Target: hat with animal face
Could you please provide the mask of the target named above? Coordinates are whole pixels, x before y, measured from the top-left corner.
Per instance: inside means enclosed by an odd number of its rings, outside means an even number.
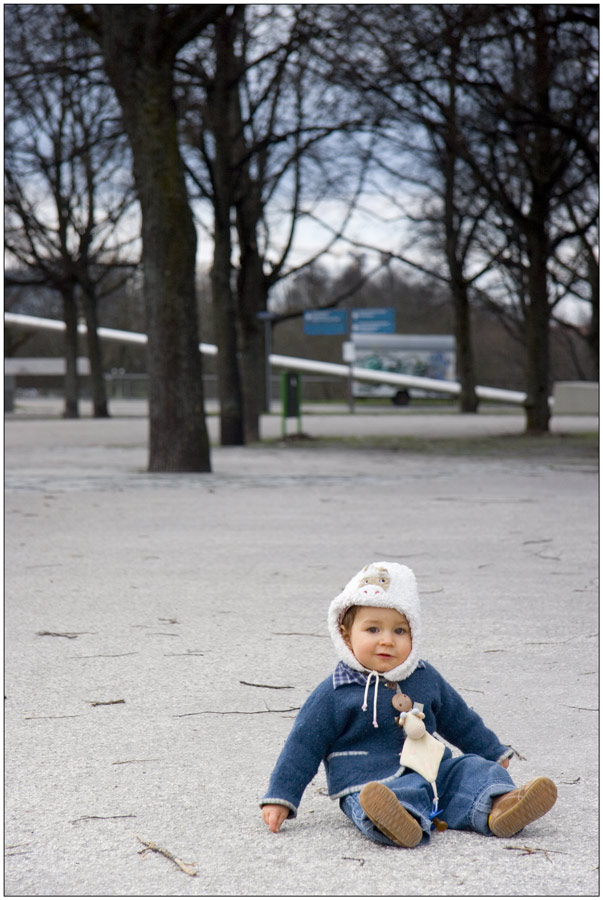
[[[419,648],[421,632],[420,602],[415,575],[411,569],[399,563],[375,562],[366,566],[351,579],[342,592],[333,599],[328,610],[328,623],[329,631],[339,658],[356,671],[364,672],[368,671],[356,658],[344,640],[340,628],[342,619],[346,611],[353,606],[385,607],[394,609],[406,617],[411,630],[412,648],[408,658],[399,666],[383,674],[387,680],[398,681],[405,679],[415,670],[419,661]]]

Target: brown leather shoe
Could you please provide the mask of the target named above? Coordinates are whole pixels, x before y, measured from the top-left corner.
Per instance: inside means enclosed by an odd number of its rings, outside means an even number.
[[[508,838],[514,835],[530,823],[546,814],[553,806],[557,798],[557,787],[548,777],[541,776],[532,780],[522,787],[494,798],[488,824],[492,833],[499,837]]]
[[[421,840],[423,832],[419,822],[401,805],[393,792],[383,784],[376,782],[369,782],[361,791],[359,795],[359,801],[364,811],[377,828],[398,845],[405,848],[415,847]]]

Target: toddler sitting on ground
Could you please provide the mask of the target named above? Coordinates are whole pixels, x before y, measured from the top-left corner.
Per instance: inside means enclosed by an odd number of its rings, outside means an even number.
[[[331,603],[328,614],[329,630],[340,659],[335,671],[316,688],[303,705],[273,771],[267,793],[261,801],[262,818],[276,834],[286,818],[295,818],[303,792],[323,761],[330,795],[362,833],[375,842],[411,848],[429,836],[432,827],[462,829],[508,838],[552,809],[558,792],[548,777],[540,776],[517,789],[507,770],[513,751],[504,745],[433,666],[419,657],[421,633],[420,602],[415,578],[412,570],[398,563],[377,562],[363,568]],[[434,736],[434,732],[459,749],[462,755],[453,756],[451,750]]]

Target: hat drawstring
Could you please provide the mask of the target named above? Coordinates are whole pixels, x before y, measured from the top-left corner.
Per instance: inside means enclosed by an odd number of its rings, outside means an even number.
[[[372,670],[368,673],[367,677],[364,695],[362,710],[366,711],[368,704],[368,695],[371,677],[375,675],[375,678],[373,712],[373,726],[378,729],[377,714],[377,703],[379,680],[379,674],[376,670]]]

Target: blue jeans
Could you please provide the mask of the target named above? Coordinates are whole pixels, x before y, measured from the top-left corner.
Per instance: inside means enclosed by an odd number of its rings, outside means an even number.
[[[472,753],[442,760],[436,782],[439,798],[438,809],[442,811],[438,817],[447,823],[449,828],[470,830],[487,835],[491,833],[487,823],[493,798],[516,788],[505,768]],[[384,782],[408,811],[419,821],[424,833],[424,839],[429,836],[431,828],[430,815],[433,811],[433,791],[428,781],[414,772],[409,770],[400,776]],[[372,823],[360,805],[358,792],[340,798],[340,808],[367,837],[376,842],[394,846],[393,842]]]

